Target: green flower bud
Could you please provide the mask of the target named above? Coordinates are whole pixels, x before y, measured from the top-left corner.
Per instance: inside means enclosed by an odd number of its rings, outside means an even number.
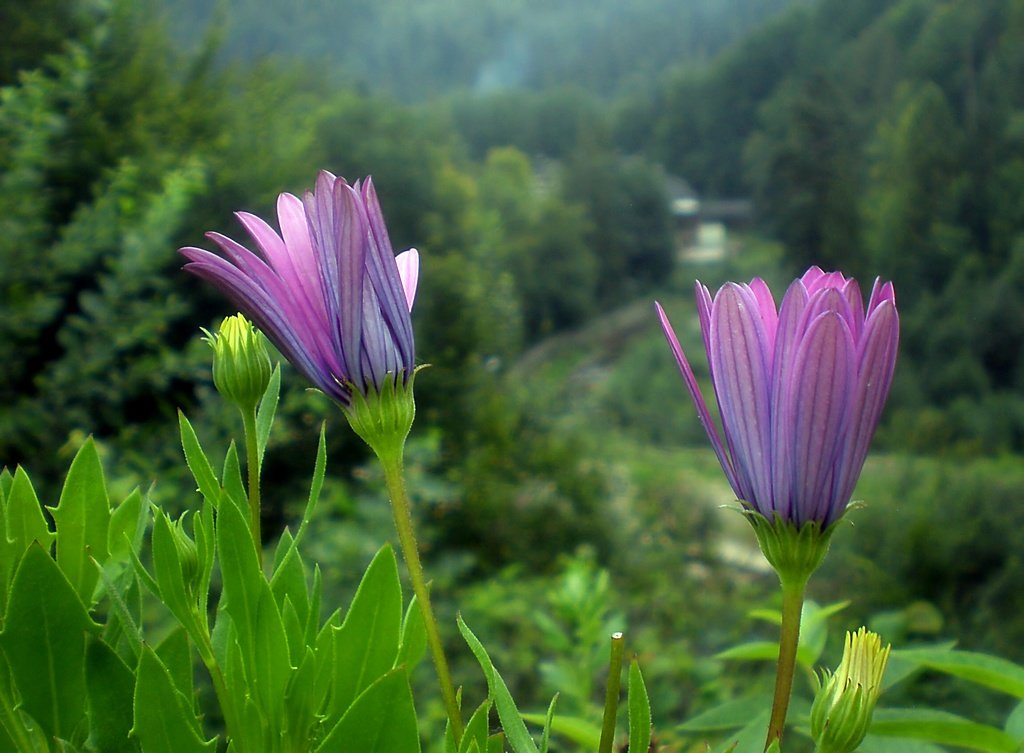
[[[272,374],[272,368],[264,337],[241,313],[224,319],[215,335],[206,331],[206,340],[214,350],[213,377],[216,388],[224,398],[246,412],[254,410],[267,388]]]
[[[834,674],[823,673],[822,683],[811,709],[811,730],[819,753],[851,753],[860,745],[870,725],[872,714],[882,690],[882,680],[891,647],[887,645],[883,650],[880,636],[861,627],[857,633],[847,633],[842,661]]]

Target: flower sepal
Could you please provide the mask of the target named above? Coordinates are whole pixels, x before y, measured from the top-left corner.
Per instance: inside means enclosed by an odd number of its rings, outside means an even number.
[[[752,526],[760,548],[766,559],[778,575],[783,586],[803,587],[820,565],[826,555],[838,521],[823,529],[818,521],[809,521],[800,526],[784,519],[776,512],[773,521],[747,506],[741,512]]]
[[[342,409],[352,428],[371,448],[384,463],[401,457],[406,439],[411,429],[415,415],[415,403],[413,391],[414,377],[422,366],[416,368],[406,379],[404,373],[388,372],[379,391],[371,384],[364,389],[351,388],[351,402]]]

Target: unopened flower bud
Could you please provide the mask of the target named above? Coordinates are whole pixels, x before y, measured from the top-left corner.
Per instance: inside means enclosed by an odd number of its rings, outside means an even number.
[[[206,340],[214,350],[213,377],[216,388],[226,399],[244,411],[252,411],[259,402],[268,386],[272,373],[272,368],[264,337],[241,313],[224,319],[216,335],[206,332]]]
[[[881,637],[861,627],[856,633],[847,633],[842,661],[833,675],[826,673],[811,709],[811,731],[819,753],[851,753],[860,745],[870,725],[873,712],[882,689],[882,680],[891,646],[882,647]]]

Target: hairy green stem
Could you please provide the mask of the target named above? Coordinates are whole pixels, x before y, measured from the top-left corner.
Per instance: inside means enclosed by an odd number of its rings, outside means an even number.
[[[437,621],[431,605],[428,588],[418,550],[413,523],[409,498],[405,486],[402,453],[400,448],[392,457],[379,456],[382,464],[400,544],[416,597],[424,619],[428,643],[439,682],[446,713],[457,746],[461,740],[463,733],[463,723],[447,660],[444,652]]]
[[[792,689],[799,638],[800,622],[807,579],[803,578],[793,582],[782,581],[782,617],[778,663],[773,704],[765,746],[766,751],[776,740],[781,745]]]
[[[261,513],[260,472],[261,460],[258,447],[256,424],[256,410],[255,406],[250,410],[242,410],[246,450],[248,483],[248,496],[250,516],[250,526],[257,552],[259,562],[261,567],[263,563],[263,552],[261,530]]]
[[[609,668],[609,674],[607,683],[601,735],[599,746],[599,753],[611,753],[614,739],[619,698],[620,694],[621,672],[624,648],[624,638],[621,632],[612,633]]]

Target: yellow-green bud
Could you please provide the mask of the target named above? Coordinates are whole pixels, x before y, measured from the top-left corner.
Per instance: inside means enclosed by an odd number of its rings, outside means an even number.
[[[822,683],[811,709],[811,731],[819,753],[852,753],[861,743],[869,728],[872,715],[882,689],[882,681],[891,646],[882,647],[881,637],[861,627],[856,633],[847,633],[842,661],[833,675],[823,674]]]
[[[264,336],[240,314],[223,319],[217,334],[206,333],[206,340],[214,350],[213,369],[213,378],[216,387],[223,397],[246,412],[253,410],[259,402],[267,388],[272,374],[272,367]]]

